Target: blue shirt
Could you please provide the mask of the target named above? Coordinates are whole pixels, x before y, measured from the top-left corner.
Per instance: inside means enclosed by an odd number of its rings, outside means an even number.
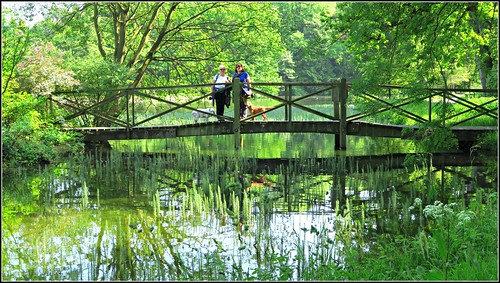
[[[246,82],[247,79],[249,75],[247,72],[244,72],[239,75],[240,82]],[[238,76],[238,73],[234,73],[233,78]]]
[[[250,75],[246,72],[244,72],[240,74],[239,77],[240,82],[242,82],[244,83],[243,88],[246,91],[248,91],[248,84],[246,83],[247,79],[249,76]],[[235,77],[238,77],[238,73],[234,73],[233,75],[233,79]]]

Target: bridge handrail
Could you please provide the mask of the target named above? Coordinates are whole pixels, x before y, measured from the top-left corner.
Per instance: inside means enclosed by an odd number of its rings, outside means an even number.
[[[378,105],[371,110],[347,115],[346,108],[346,101],[342,102],[339,98],[339,92],[342,86],[340,81],[330,82],[252,82],[252,88],[254,93],[279,102],[267,113],[285,107],[285,121],[292,121],[292,107],[312,114],[316,117],[321,117],[330,121],[340,121],[344,123],[359,120],[388,111],[397,111],[402,115],[418,123],[424,123],[432,119],[432,99],[437,96],[445,102],[450,100],[465,107],[465,111],[454,114],[447,118],[455,118],[471,110],[478,112],[474,116],[454,123],[453,126],[462,124],[480,116],[487,116],[494,119],[498,118],[498,110],[486,107],[498,100],[493,99],[483,103],[474,103],[463,98],[457,94],[461,92],[474,93],[496,93],[495,89],[474,89],[452,88],[445,89],[435,88],[417,89],[425,94],[418,96],[413,96],[394,102],[385,99],[379,94],[373,94],[366,92],[356,94],[357,99],[368,99],[372,105]],[[54,92],[49,99],[74,111],[65,118],[73,119],[83,115],[92,115],[110,123],[131,128],[144,124],[180,109],[196,110],[195,104],[210,96],[210,91],[212,84],[203,84],[168,86],[142,87],[132,89],[128,88],[96,89]],[[177,89],[196,89],[201,94],[182,102],[174,101],[148,93],[148,91],[176,90]],[[148,99],[152,102],[168,104],[170,108],[160,111],[140,121],[136,121],[137,109],[136,103],[141,103],[141,99]],[[325,94],[332,97],[333,115],[319,111],[299,102],[311,97]],[[427,120],[403,108],[405,106],[425,99],[429,100],[429,114]],[[126,109],[125,120],[117,118],[111,113],[99,109],[107,103],[115,103],[121,99],[125,100],[122,109]],[[107,93],[115,93],[91,105],[84,104],[92,100],[81,102],[76,98],[82,95]],[[300,96],[293,95],[292,90],[296,87],[312,87],[326,87]],[[379,90],[389,89],[415,90],[409,87],[389,85],[377,85]],[[282,93],[276,95],[261,88],[266,86],[277,87],[283,87]],[[67,99],[66,103],[55,98],[71,94],[75,99]],[[345,95],[347,100],[349,90],[353,87],[345,81]],[[230,121],[235,121],[233,117],[224,114],[223,118]],[[245,122],[259,115],[252,115],[240,121]],[[208,114],[215,117],[215,114]]]
[[[51,95],[72,94],[99,93],[103,92],[116,91],[129,91],[152,90],[177,89],[188,88],[209,88],[213,85],[210,82],[205,84],[193,84],[187,85],[165,86],[138,87],[134,88],[124,87],[111,88],[99,89],[88,89],[66,90],[62,90],[54,91]],[[259,86],[326,86],[334,84],[334,85],[338,85],[341,83],[333,81],[334,82],[252,82],[252,85]],[[217,85],[224,85],[224,83],[217,83]],[[352,84],[348,83],[347,85],[349,86]]]

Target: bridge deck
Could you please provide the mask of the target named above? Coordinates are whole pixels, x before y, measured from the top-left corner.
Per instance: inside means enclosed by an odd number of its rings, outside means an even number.
[[[232,134],[239,130],[241,134],[272,133],[286,132],[293,133],[307,133],[340,134],[340,123],[336,121],[249,121],[240,124],[240,129],[233,129],[233,122],[209,122],[193,124],[170,126],[138,127],[129,128],[123,127],[97,127],[75,128],[66,128],[69,130],[80,132],[84,134],[86,141],[120,140],[143,139],[156,139],[195,136],[223,135]],[[346,135],[362,136],[396,138],[410,138],[410,133],[403,134],[404,129],[418,130],[418,126],[389,125],[356,121],[346,123]],[[474,141],[478,135],[491,131],[498,131],[498,127],[492,126],[474,127],[476,126],[463,126],[451,128],[460,142]]]

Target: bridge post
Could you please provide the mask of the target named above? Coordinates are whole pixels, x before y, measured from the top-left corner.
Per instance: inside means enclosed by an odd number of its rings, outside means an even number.
[[[332,91],[333,111],[333,116],[335,119],[340,121],[339,96],[339,90],[340,86],[336,84],[339,82],[338,81],[332,84]],[[335,150],[341,149],[340,148],[340,134],[335,134],[334,137],[335,146]]]
[[[285,107],[285,119],[287,122],[291,122],[292,118],[292,112],[291,114],[292,108],[290,102],[292,100],[292,96],[291,85],[285,85],[285,98],[287,102],[286,106]]]
[[[346,137],[347,135],[346,126],[347,120],[346,122],[347,115],[346,110],[347,90],[347,86],[346,79],[342,77],[339,90],[340,110],[339,140],[339,144],[338,148],[344,151],[347,147],[347,141]]]
[[[240,112],[241,90],[241,84],[239,80],[240,79],[234,78],[232,84],[233,97],[234,115],[233,123],[234,143],[234,147],[236,151],[239,151],[240,147],[241,138],[240,127]]]
[[[333,110],[333,115],[335,119],[338,119],[339,117],[339,85],[337,85],[337,81],[332,83],[332,89],[331,94],[332,92]]]

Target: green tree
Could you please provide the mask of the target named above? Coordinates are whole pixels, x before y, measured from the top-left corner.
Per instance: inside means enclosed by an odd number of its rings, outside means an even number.
[[[50,113],[48,107],[48,95],[58,86],[62,88],[74,86],[77,82],[68,71],[62,69],[62,61],[57,59],[59,55],[53,46],[49,44],[32,48],[34,40],[33,34],[18,14],[2,11],[2,161],[5,166],[14,165],[31,165],[55,162],[64,154],[82,150],[80,138],[73,134],[59,130],[56,112]]]
[[[57,88],[62,90],[67,89],[72,89],[79,85],[79,81],[74,78],[75,75],[72,71],[64,70],[62,64],[62,59],[53,45],[49,44],[45,44],[41,46],[33,46],[30,55],[26,56],[25,60],[18,64],[20,87],[21,91],[25,91],[37,96],[51,95]]]
[[[12,87],[11,84],[16,79],[16,71],[17,65],[21,62],[28,51],[31,41],[29,30],[24,21],[18,18],[14,12],[9,9],[5,10],[2,9],[2,94],[5,94],[6,90]]]
[[[484,88],[495,88],[498,77],[497,63],[498,3],[492,2],[469,2],[417,3],[407,2],[369,3],[343,2],[338,4],[338,9],[334,17],[329,21],[334,41],[343,36],[348,49],[357,60],[357,71],[363,75],[362,81],[376,83],[448,87],[452,84],[459,86],[466,85],[480,85]],[[452,78],[465,78],[464,81],[451,81]],[[467,75],[458,75],[466,71]],[[467,81],[470,77],[473,81]]]
[[[331,17],[331,14],[334,10],[335,4],[330,3],[281,2],[273,4],[279,8],[282,18],[282,27],[280,31],[282,40],[289,52],[291,52],[291,58],[287,57],[283,57],[283,63],[279,73],[285,75],[291,59],[294,63],[294,77],[287,76],[284,80],[292,80],[300,82],[321,82],[337,80],[343,78],[352,79],[354,75],[349,55],[341,41],[333,44],[329,41],[330,35],[323,26],[323,17]],[[311,91],[306,88],[305,91]]]
[[[295,63],[293,59],[293,55],[291,51],[286,51],[282,56],[279,63],[279,70],[278,72],[279,74],[285,82],[293,81],[295,78],[295,73],[294,66],[295,68]]]
[[[159,81],[169,84],[209,82],[212,74],[220,62],[233,63],[243,61],[248,65],[255,65],[255,69],[263,69],[266,73],[269,69],[276,68],[277,60],[281,54],[277,31],[278,14],[270,9],[270,3],[192,2],[114,2],[110,3],[95,2],[87,3],[67,16],[72,17],[87,15],[88,11],[93,11],[88,19],[93,23],[94,37],[90,43],[96,47],[104,61],[113,62],[134,70],[129,87],[156,85]],[[265,56],[271,58],[271,66],[260,63]]]

